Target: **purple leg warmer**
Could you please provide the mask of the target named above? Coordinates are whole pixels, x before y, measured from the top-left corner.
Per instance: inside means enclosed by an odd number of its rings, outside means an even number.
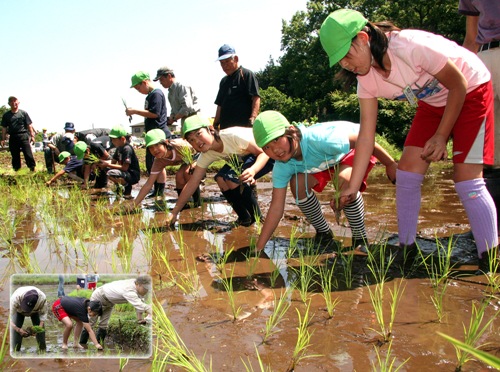
[[[421,202],[421,188],[424,177],[425,176],[420,174],[401,170],[398,169],[396,175],[396,202],[398,221],[398,232],[400,245],[408,245],[415,242],[419,214]]]

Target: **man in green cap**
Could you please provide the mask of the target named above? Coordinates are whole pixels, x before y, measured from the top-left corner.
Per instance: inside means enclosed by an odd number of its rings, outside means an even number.
[[[167,112],[165,96],[161,89],[155,88],[148,73],[140,71],[132,76],[131,81],[131,88],[135,88],[139,93],[146,95],[144,109],[139,109],[127,108],[125,112],[127,116],[138,115],[144,117],[145,133],[153,129],[161,129],[165,132],[166,138],[171,138],[171,133],[167,125]],[[155,182],[154,190],[148,197],[162,196],[163,194],[165,184],[162,185]],[[149,176],[154,158],[149,152],[146,152],[145,163],[146,161],[146,168]]]

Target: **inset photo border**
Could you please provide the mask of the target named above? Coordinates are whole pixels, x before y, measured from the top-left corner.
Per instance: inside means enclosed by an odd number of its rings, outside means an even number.
[[[152,355],[152,280],[149,275],[83,274],[15,274],[10,277],[10,312],[9,316],[10,340],[10,355],[14,358],[148,358]]]

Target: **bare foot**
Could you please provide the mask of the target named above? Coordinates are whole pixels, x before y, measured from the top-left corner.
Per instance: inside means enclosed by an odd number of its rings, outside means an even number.
[[[78,343],[77,344],[73,344],[73,348],[78,349],[84,349],[84,347]]]
[[[65,350],[69,349],[68,348],[68,345],[63,343],[62,345],[62,349]]]

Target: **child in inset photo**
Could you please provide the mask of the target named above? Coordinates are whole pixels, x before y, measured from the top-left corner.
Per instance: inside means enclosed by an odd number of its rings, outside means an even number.
[[[74,339],[73,348],[85,348],[79,344],[79,341],[83,328],[88,332],[90,338],[98,350],[102,350],[103,348],[97,340],[96,336],[89,322],[89,316],[94,317],[102,314],[102,306],[100,301],[91,301],[85,298],[77,297],[62,296],[53,303],[52,311],[56,318],[64,324],[65,328],[63,332],[63,336],[62,349],[68,349],[68,340],[74,326]],[[73,320],[75,323],[73,326]]]

